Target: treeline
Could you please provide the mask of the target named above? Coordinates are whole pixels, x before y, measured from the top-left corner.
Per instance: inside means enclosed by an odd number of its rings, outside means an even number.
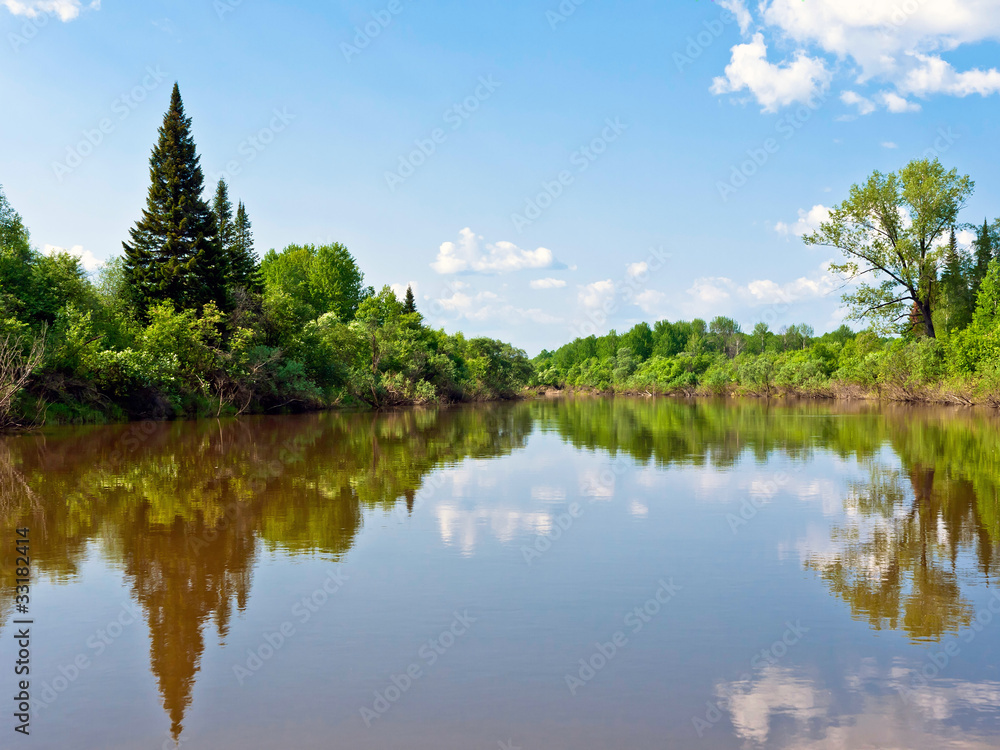
[[[315,409],[337,404],[381,407],[416,403],[507,398],[518,395],[532,374],[526,353],[500,341],[447,334],[424,325],[410,289],[402,302],[388,286],[377,292],[368,285],[350,252],[343,245],[292,245],[257,258],[249,215],[241,201],[234,212],[225,181],[218,182],[212,201],[204,199],[204,176],[177,85],[150,159],[150,184],[146,207],[123,246],[123,254],[105,263],[93,280],[76,257],[62,251],[46,256],[32,247],[27,229],[0,189],[0,428],[41,423],[191,416]]]
[[[858,334],[846,326],[818,337],[808,325],[787,325],[774,332],[762,322],[747,334],[734,320],[720,316],[711,321],[640,323],[626,333],[578,339],[554,351],[543,351],[533,362],[536,368],[535,385],[621,392],[770,395],[777,392],[825,396],[848,395],[1000,405],[1000,220],[974,227],[959,223],[959,214],[975,183],[934,161],[914,161],[895,174],[874,173],[865,183],[852,187],[849,198],[831,210],[830,218],[805,243],[840,248],[846,262],[833,268],[859,281],[844,298],[853,318],[869,325]],[[968,251],[959,246],[955,233],[962,229],[975,230],[976,237]]]
[[[1000,262],[994,260],[985,278],[968,326],[930,338],[916,333],[892,337],[867,330],[855,333],[846,325],[818,337],[808,325],[792,325],[773,331],[763,322],[746,334],[734,320],[720,316],[710,321],[640,323],[626,333],[578,339],[554,351],[544,351],[534,359],[536,386],[628,393],[703,395],[779,395],[881,397],[898,400],[982,403],[1000,407]]]

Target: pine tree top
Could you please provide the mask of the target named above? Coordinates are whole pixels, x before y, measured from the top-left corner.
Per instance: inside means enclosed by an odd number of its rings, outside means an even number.
[[[166,299],[179,306],[196,306],[221,299],[221,277],[225,269],[216,237],[215,218],[203,198],[204,178],[191,129],[191,119],[186,116],[178,84],[174,84],[169,107],[158,130],[158,138],[149,160],[150,187],[142,217],[130,231],[130,242],[124,243],[126,274],[142,308],[154,302]]]

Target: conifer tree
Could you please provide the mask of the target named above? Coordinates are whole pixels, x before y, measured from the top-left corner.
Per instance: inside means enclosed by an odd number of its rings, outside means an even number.
[[[228,193],[228,187],[224,179],[220,178],[212,205],[212,211],[214,215],[216,227],[216,238],[222,251],[224,271],[224,276],[228,283],[231,273],[231,256],[235,240],[235,229],[232,208]]]
[[[404,313],[408,314],[416,312],[415,298],[411,286],[408,285],[405,297],[404,306]]]
[[[233,225],[233,241],[229,248],[230,285],[237,287],[242,287],[248,290],[261,293],[263,285],[260,273],[259,262],[254,249],[253,238],[250,221],[245,206],[241,201],[238,205],[235,221]]]
[[[130,232],[131,242],[124,242],[126,279],[141,312],[158,301],[171,301],[179,308],[198,308],[211,301],[225,307],[225,266],[212,211],[203,198],[204,179],[191,130],[191,119],[186,117],[178,85],[174,84],[169,108],[159,129],[159,138],[150,158],[151,183],[142,217]]]
[[[970,288],[970,265],[966,256],[957,246],[955,227],[950,232],[949,244],[945,253],[944,266],[941,276],[940,287],[943,296],[945,321],[946,328],[951,331],[963,328],[968,325],[971,319],[975,299]]]
[[[972,292],[974,300],[978,294],[980,286],[988,273],[989,265],[994,256],[995,249],[992,234],[986,219],[974,243],[975,249],[974,265],[972,269]]]

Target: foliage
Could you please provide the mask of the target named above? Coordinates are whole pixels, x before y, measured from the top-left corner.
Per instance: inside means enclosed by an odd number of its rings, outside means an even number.
[[[294,310],[299,324],[331,312],[343,321],[348,323],[353,319],[362,301],[373,292],[363,286],[364,277],[347,248],[339,243],[316,247],[312,245],[290,245],[279,253],[271,249],[265,256],[260,267],[265,288],[287,295],[286,309]]]
[[[913,309],[926,336],[935,337],[933,315],[940,249],[937,244],[942,234],[957,223],[958,215],[975,185],[968,176],[959,176],[957,170],[946,171],[938,160],[914,160],[898,172],[885,175],[875,170],[864,184],[852,186],[848,199],[833,208],[828,221],[822,223],[819,230],[805,237],[805,243],[836,247],[846,255],[845,263],[831,265],[831,270],[856,278],[871,274],[879,283],[865,281],[843,299],[851,306],[853,319],[871,319],[876,326],[885,331],[898,331],[902,321],[908,320]]]
[[[186,117],[178,86],[174,85],[169,109],[159,130],[159,139],[150,158],[151,183],[143,216],[130,232],[130,242],[124,242],[126,278],[136,306],[144,313],[151,304],[167,301],[180,308],[197,308],[209,302],[225,307],[225,290],[226,266],[223,248],[224,237],[220,239],[212,210],[202,197],[204,179],[191,130],[191,119]]]

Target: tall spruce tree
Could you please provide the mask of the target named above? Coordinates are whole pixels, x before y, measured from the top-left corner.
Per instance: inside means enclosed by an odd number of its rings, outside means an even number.
[[[232,249],[235,242],[235,229],[232,208],[228,193],[228,187],[224,179],[219,179],[212,205],[212,211],[214,215],[216,227],[216,237],[222,252],[223,274],[228,282],[231,272],[231,266],[230,261]]]
[[[404,306],[404,313],[416,313],[416,308],[415,300],[412,288],[409,284],[406,291]]]
[[[994,257],[994,253],[998,248],[994,247],[993,235],[986,219],[974,242],[975,248],[974,264],[972,268],[972,295],[973,299],[977,298],[980,287],[988,272],[990,263]]]
[[[966,327],[971,321],[974,304],[974,298],[970,286],[971,269],[969,261],[965,253],[958,248],[955,230],[952,226],[948,246],[946,250],[940,284],[940,290],[943,297],[943,312],[945,325],[948,331],[958,330]]]
[[[130,232],[131,242],[124,242],[126,279],[135,297],[135,302],[141,311],[159,301],[171,301],[177,308],[199,308],[210,301],[225,307],[225,264],[212,211],[203,198],[204,179],[191,130],[191,119],[186,117],[178,85],[174,84],[169,108],[158,131],[159,139],[150,156],[150,187],[143,215]]]
[[[263,285],[259,265],[259,261],[254,250],[252,226],[243,201],[239,202],[233,229],[233,241],[229,248],[230,284],[235,287],[240,287],[258,293],[262,291]]]

